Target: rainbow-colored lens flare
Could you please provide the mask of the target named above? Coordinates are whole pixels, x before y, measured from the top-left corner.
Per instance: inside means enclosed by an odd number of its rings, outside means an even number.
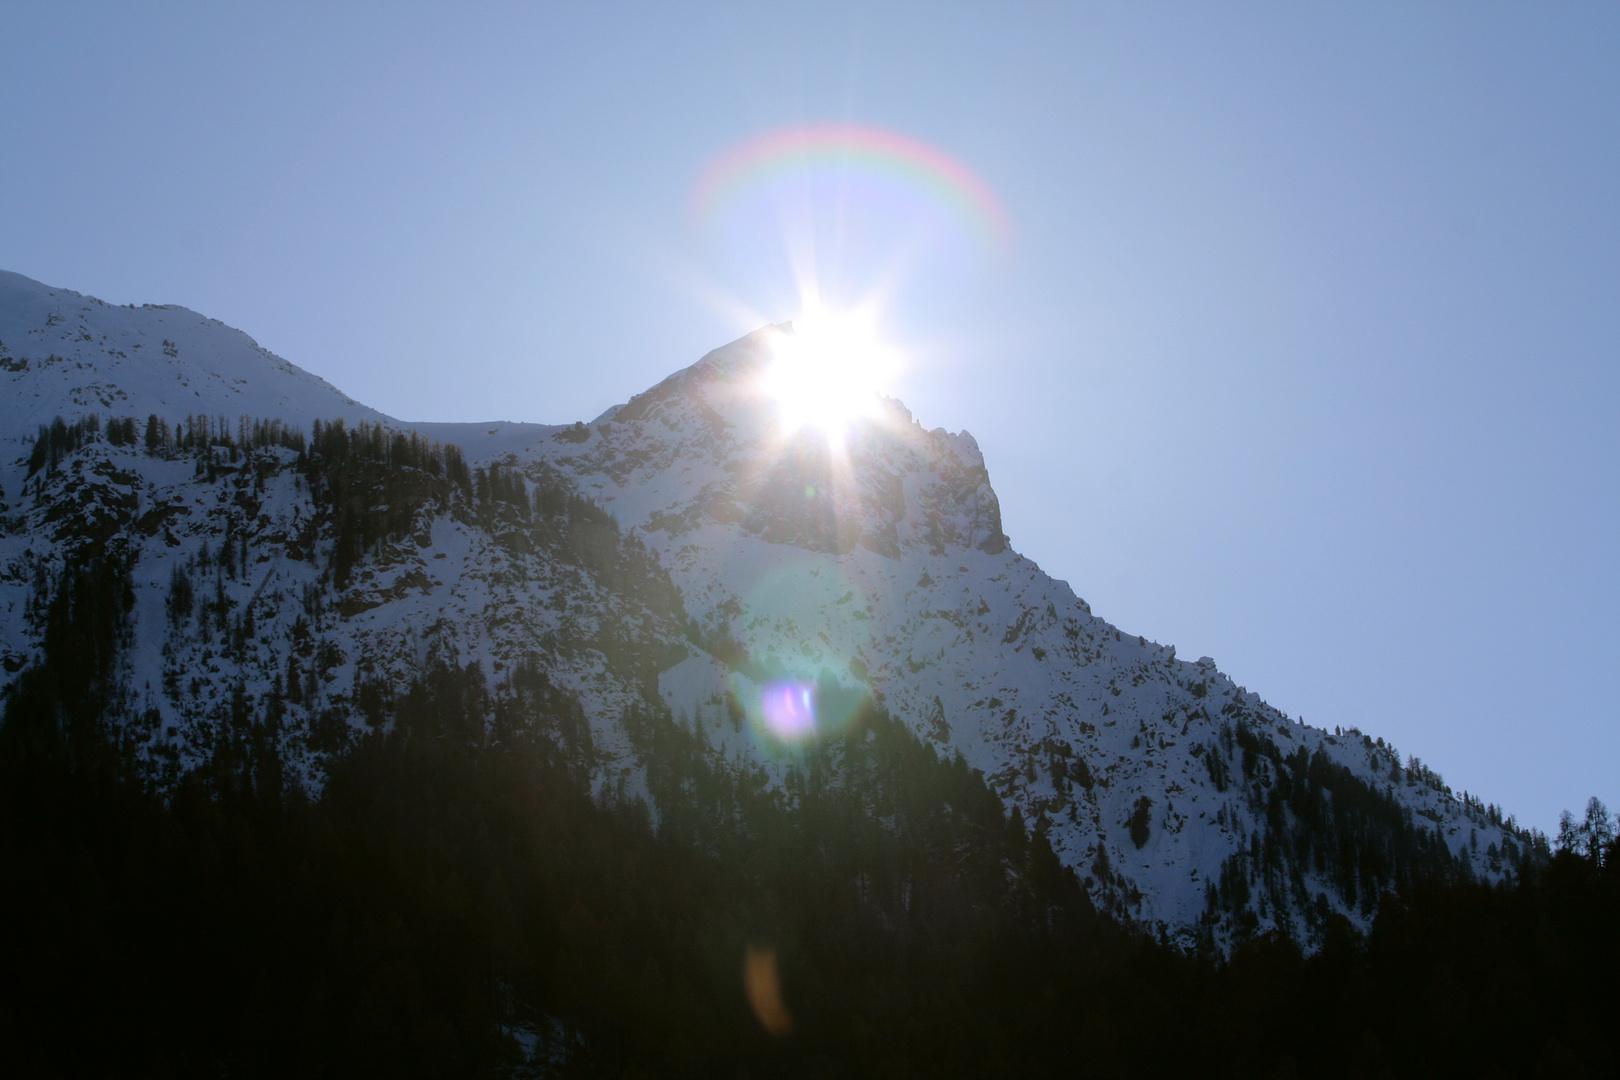
[[[857,184],[862,176],[886,179],[922,198],[946,206],[993,250],[1004,255],[1012,246],[1013,230],[1010,216],[990,185],[960,161],[936,147],[903,134],[845,122],[791,126],[765,133],[723,151],[702,171],[691,193],[690,209],[694,223],[705,227],[753,190],[823,172],[835,174],[842,180]]]

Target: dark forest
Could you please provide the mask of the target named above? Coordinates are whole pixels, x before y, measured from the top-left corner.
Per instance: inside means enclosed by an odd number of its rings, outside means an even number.
[[[837,743],[820,745],[789,773],[793,810],[763,782],[752,787],[708,771],[692,733],[654,709],[626,720],[660,765],[649,778],[653,803],[590,788],[577,743],[586,729],[578,704],[527,668],[489,690],[482,671],[438,668],[386,703],[390,721],[340,755],[318,799],[284,783],[261,738],[265,716],[242,715],[236,737],[164,797],[151,790],[101,719],[105,668],[119,644],[126,587],[116,565],[95,564],[72,576],[52,604],[50,661],[25,673],[10,695],[0,736],[0,917],[6,926],[0,1036],[9,1075],[1104,1076],[1600,1076],[1612,1061],[1620,916],[1620,849],[1564,850],[1512,887],[1423,878],[1382,899],[1368,936],[1340,920],[1312,956],[1285,939],[1257,938],[1226,956],[1181,953],[1095,914],[1071,871],[958,760],[945,761],[882,712],[869,709]],[[785,1017],[761,1017],[744,983],[750,956],[769,955]]]

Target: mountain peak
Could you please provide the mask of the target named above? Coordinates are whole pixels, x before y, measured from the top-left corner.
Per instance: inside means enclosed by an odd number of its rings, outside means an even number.
[[[858,545],[893,559],[912,546],[940,553],[951,547],[998,554],[1006,549],[999,506],[976,441],[967,432],[924,431],[898,399],[883,399],[879,413],[852,423],[839,439],[814,429],[783,430],[777,405],[761,388],[760,376],[770,360],[774,336],[786,332],[788,325],[763,327],[719,349],[599,418],[595,425],[562,431],[530,452],[580,476],[586,489],[627,526],[681,535],[716,516],[772,543],[793,543],[814,551],[848,552]]]
[[[652,387],[611,410],[601,418],[627,423],[639,420],[648,410],[682,395],[707,398],[715,388],[724,387],[729,398],[754,396],[753,383],[769,363],[774,335],[791,331],[791,322],[779,325],[768,324],[706,354],[696,362],[671,374]]]

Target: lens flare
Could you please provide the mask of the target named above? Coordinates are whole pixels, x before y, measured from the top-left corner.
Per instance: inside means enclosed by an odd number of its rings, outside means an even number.
[[[863,194],[874,181],[886,181],[905,196],[903,206],[932,202],[944,208],[990,248],[1004,253],[1013,240],[1011,217],[990,185],[967,165],[934,146],[901,133],[854,124],[834,123],[793,126],[770,131],[728,148],[712,160],[697,179],[690,196],[690,211],[694,222],[710,222],[744,199],[748,192],[780,185],[800,186],[824,172],[831,175],[839,189]]]
[[[846,429],[855,422],[881,415],[880,390],[899,368],[898,354],[876,333],[875,318],[869,311],[835,312],[812,308],[794,322],[792,331],[775,336],[774,357],[762,376],[762,389],[777,405],[783,430],[790,434],[807,427],[816,428],[835,442],[841,440]]]
[[[779,1038],[792,1034],[792,1017],[783,1000],[775,950],[767,946],[751,944],[746,948],[744,966],[744,985],[749,1004],[759,1022],[768,1033]]]
[[[771,684],[764,689],[762,696],[762,712],[768,730],[779,739],[786,741],[797,741],[812,735],[815,730],[815,688],[811,683],[795,681]]]
[[[879,297],[888,305],[905,296],[928,296],[934,305],[976,288],[985,273],[1006,268],[1013,250],[1013,224],[1006,208],[985,178],[941,148],[900,133],[851,123],[800,125],[769,131],[723,150],[696,176],[689,202],[692,236],[701,241],[714,303],[725,312],[746,312],[738,326],[774,322],[806,296],[816,295],[845,308]]]

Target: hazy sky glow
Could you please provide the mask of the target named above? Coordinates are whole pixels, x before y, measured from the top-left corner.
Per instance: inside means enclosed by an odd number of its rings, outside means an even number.
[[[1619,618],[1620,423],[1620,8],[1613,5],[992,5],[809,4],[619,5],[89,5],[13,2],[0,43],[0,267],[116,302],[177,302],[229,323],[368,404],[409,420],[585,420],[761,323],[796,318],[807,281],[830,306],[866,304],[902,359],[889,387],[927,427],[969,428],[983,447],[1013,543],[1126,631],[1213,657],[1238,681],[1314,725],[1360,725],[1542,829],[1594,793],[1620,804]]]

